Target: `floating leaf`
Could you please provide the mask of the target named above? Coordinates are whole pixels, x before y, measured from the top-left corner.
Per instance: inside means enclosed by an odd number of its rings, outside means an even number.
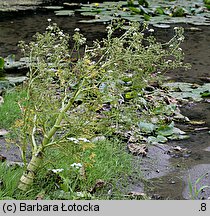
[[[63,6],[45,6],[44,8],[48,9],[49,10],[58,10],[63,9]]]
[[[97,13],[95,12],[82,12],[81,15],[84,16],[95,17]]]
[[[55,11],[55,14],[58,16],[70,16],[74,15],[74,11],[72,10],[58,10],[60,11]]]
[[[154,27],[161,28],[170,28],[170,25],[166,24],[153,24]]]

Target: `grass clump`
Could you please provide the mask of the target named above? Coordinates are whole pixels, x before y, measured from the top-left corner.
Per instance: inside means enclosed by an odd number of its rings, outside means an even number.
[[[14,124],[15,120],[21,117],[21,111],[19,106],[18,103],[20,101],[26,96],[26,91],[20,88],[19,89],[13,89],[6,91],[5,95],[3,96],[4,100],[4,102],[1,106],[0,104],[0,128],[8,129],[8,131],[13,124]]]
[[[40,192],[41,187],[43,191],[43,197],[46,199],[112,199],[118,197],[121,191],[122,183],[121,181],[127,181],[128,177],[132,172],[131,155],[127,154],[123,145],[116,140],[111,141],[102,141],[95,143],[94,151],[88,152],[83,152],[83,160],[78,160],[77,156],[69,157],[69,154],[64,154],[62,150],[54,149],[48,152],[46,164],[38,174],[33,186],[34,190],[31,194],[36,195]],[[56,166],[54,162],[54,161],[56,161]]]
[[[19,184],[19,179],[21,176],[22,172],[22,168],[18,167],[10,167],[5,163],[0,163],[0,200],[3,200],[14,199],[14,195],[17,188],[18,182]]]

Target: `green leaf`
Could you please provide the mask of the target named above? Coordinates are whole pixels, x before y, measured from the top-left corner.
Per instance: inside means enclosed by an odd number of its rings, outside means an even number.
[[[0,70],[3,70],[4,66],[4,60],[1,56],[0,58]]]
[[[169,140],[165,137],[160,135],[156,136],[158,137],[151,136],[147,137],[149,138],[147,139],[148,143],[153,144],[161,143],[165,143]]]
[[[137,95],[136,91],[130,91],[132,92],[127,92],[125,95],[125,99],[129,100],[132,99],[137,96]]]
[[[138,14],[143,14],[143,11],[135,7],[129,7],[129,8],[133,13]]]
[[[157,131],[157,134],[165,137],[170,136],[174,133],[174,123],[173,122],[169,125],[160,126]]]
[[[158,142],[163,143],[165,143],[169,140],[167,138],[161,135],[158,135],[157,138]]]
[[[200,95],[203,97],[209,97],[210,96],[210,92],[208,91],[204,92]]]
[[[206,4],[210,4],[210,0],[204,0],[205,5]]]
[[[145,13],[144,15],[144,19],[145,21],[149,21],[151,16]]]
[[[176,7],[173,12],[174,13],[172,13],[174,17],[183,17],[187,12],[184,8],[180,7]]]
[[[156,128],[157,126],[151,123],[144,122],[140,122],[138,125],[141,131],[145,133],[149,133],[153,132]]]
[[[158,7],[157,9],[156,7],[155,14],[158,14],[163,15],[165,13],[163,8],[162,7]]]
[[[58,10],[60,11],[55,11],[55,14],[58,16],[70,16],[74,15],[74,11],[72,10]]]

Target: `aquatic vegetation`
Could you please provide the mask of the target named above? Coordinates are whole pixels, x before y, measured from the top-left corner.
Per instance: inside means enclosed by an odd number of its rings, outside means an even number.
[[[79,12],[82,16],[92,18],[90,19],[85,19],[79,22],[88,23],[97,23],[99,22],[106,23],[119,18],[124,19],[128,21],[139,21],[141,22],[146,21],[150,24],[163,27],[161,24],[182,23],[188,23],[196,25],[200,24],[205,25],[209,25],[209,14],[208,10],[209,6],[208,1],[197,0],[197,1],[164,1],[150,0],[151,1],[142,0],[136,1],[130,0],[126,1],[106,2],[77,5],[81,8],[75,10],[75,14]],[[56,15],[65,15],[74,14],[72,10],[63,10],[59,11],[55,11]]]
[[[170,93],[169,94],[179,100],[183,100],[181,101],[188,100],[192,100],[198,102],[202,101],[205,97],[209,97],[210,95],[210,84],[208,83],[206,83],[200,86],[200,85],[190,83],[179,82],[175,82],[171,83],[166,83],[162,85],[167,88],[170,89]]]

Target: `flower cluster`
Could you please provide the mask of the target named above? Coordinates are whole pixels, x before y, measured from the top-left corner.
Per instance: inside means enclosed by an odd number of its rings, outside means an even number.
[[[77,169],[78,169],[82,168],[82,164],[80,163],[74,163],[70,165],[72,166],[70,167],[73,167]]]
[[[80,141],[88,143],[90,142],[88,139],[84,138],[77,138],[77,139],[73,137],[70,137],[66,139],[73,142],[76,144],[80,142]]]

